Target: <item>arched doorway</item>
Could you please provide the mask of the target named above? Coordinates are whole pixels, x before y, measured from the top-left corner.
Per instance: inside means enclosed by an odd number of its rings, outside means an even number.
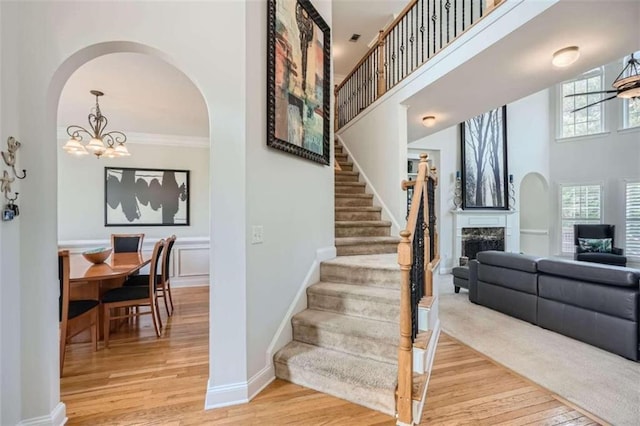
[[[544,176],[538,173],[529,173],[522,180],[520,187],[520,248],[523,253],[532,255],[545,256],[549,255],[549,197],[548,184]]]

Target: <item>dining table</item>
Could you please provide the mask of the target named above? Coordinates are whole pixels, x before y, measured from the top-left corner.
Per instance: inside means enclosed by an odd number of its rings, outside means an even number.
[[[88,299],[99,300],[106,291],[121,286],[129,275],[134,274],[150,263],[152,254],[144,252],[129,252],[125,253],[113,253],[102,263],[95,264],[87,260],[79,253],[70,255],[70,299],[75,300]],[[71,339],[71,343],[82,343],[90,341],[90,335],[88,330],[75,336]],[[99,313],[99,334],[102,339],[102,309]]]

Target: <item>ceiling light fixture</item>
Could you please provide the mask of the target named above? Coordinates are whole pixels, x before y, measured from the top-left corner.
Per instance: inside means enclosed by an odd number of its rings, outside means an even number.
[[[553,54],[552,64],[557,67],[562,68],[566,67],[574,63],[579,58],[580,54],[579,48],[576,46],[571,46],[564,48],[557,51]]]
[[[96,97],[96,101],[95,110],[92,110],[88,117],[91,132],[80,126],[72,125],[67,128],[67,134],[71,137],[63,147],[66,152],[78,156],[86,155],[90,153],[94,154],[98,159],[102,156],[109,158],[122,157],[130,155],[125,145],[127,138],[125,134],[119,131],[114,131],[103,133],[108,123],[107,117],[103,116],[100,109],[98,99],[105,94],[97,90],[91,90],[90,93]],[[89,141],[85,146],[81,142],[84,140],[83,135],[87,136]]]
[[[433,127],[435,124],[435,120],[436,122],[435,116],[424,116],[422,119],[422,124],[426,127]]]

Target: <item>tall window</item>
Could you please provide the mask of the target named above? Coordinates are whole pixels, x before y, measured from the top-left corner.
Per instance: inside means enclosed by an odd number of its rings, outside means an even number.
[[[600,185],[563,185],[561,188],[561,206],[562,246],[561,248],[563,253],[572,253],[574,250],[574,239],[573,224],[596,224],[601,223],[601,207],[602,189]]]
[[[640,126],[640,98],[635,98],[633,99],[623,99],[623,115],[624,119],[623,128],[629,128],[636,127]],[[634,58],[640,60],[640,51],[634,53]],[[626,66],[630,56],[626,56],[624,60],[623,66]],[[625,77],[629,77],[631,73],[629,68],[624,76]]]
[[[567,137],[582,136],[599,133],[603,131],[603,108],[602,103],[586,108],[576,112],[571,111],[578,109],[602,99],[602,94],[584,95],[567,97],[565,96],[581,93],[599,91],[603,91],[603,69],[600,67],[583,74],[575,79],[561,83],[561,91],[562,118],[559,137]]]
[[[628,182],[626,185],[626,246],[625,254],[628,256],[633,256],[640,257],[640,181],[636,182]]]

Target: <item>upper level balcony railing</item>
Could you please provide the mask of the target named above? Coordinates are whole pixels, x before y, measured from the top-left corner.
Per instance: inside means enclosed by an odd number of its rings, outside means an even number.
[[[397,84],[467,30],[503,0],[412,0],[386,29],[380,31],[377,44],[371,48],[350,73],[335,89],[336,103],[336,130],[346,124],[386,92]]]

